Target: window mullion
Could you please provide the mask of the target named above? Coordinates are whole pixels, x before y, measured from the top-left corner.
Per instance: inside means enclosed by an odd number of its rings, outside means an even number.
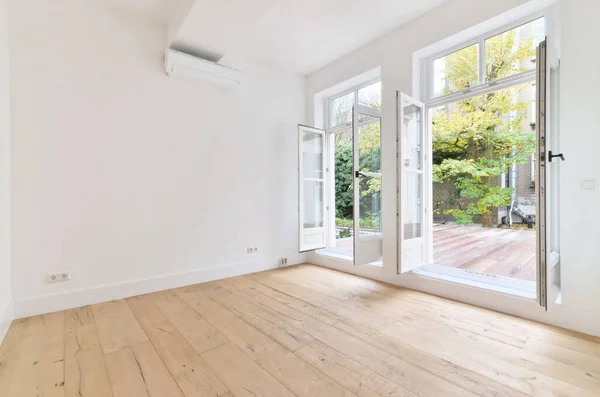
[[[478,71],[479,83],[480,85],[485,83],[486,81],[486,73],[485,50],[485,38],[483,38],[479,40],[478,58]]]

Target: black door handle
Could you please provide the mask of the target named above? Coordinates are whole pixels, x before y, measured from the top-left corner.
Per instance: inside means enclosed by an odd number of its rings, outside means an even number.
[[[366,177],[368,176],[359,171],[355,171],[355,177],[358,178],[362,176],[362,177]]]
[[[552,151],[549,151],[549,162],[552,162],[554,158],[559,158],[562,160],[560,161],[565,161],[565,158],[563,154],[561,153],[554,155]]]

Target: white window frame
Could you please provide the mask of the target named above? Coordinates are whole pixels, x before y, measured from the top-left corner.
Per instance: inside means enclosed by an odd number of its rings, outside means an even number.
[[[331,118],[333,105],[333,101],[354,92],[354,101],[353,105],[359,105],[359,99],[358,92],[362,89],[382,81],[381,75],[364,81],[345,90],[325,98],[324,105],[325,105],[324,118],[327,159],[325,170],[326,170],[327,189],[326,198],[326,221],[327,227],[326,240],[326,248],[318,252],[324,254],[330,253],[341,259],[348,260],[353,262],[354,258],[349,256],[334,247],[336,238],[335,237],[335,161],[333,140],[335,139],[335,134],[344,131],[350,131],[352,134],[353,125],[352,118],[348,123],[336,126],[331,126]]]
[[[485,41],[493,37],[541,18],[545,18],[547,37],[551,31],[552,23],[551,13],[546,9],[515,20],[500,27],[488,31],[483,34],[440,51],[421,59],[420,84],[421,92],[425,94],[420,97],[427,107],[435,107],[496,91],[527,82],[535,82],[536,76],[536,69],[489,82],[485,82]],[[478,85],[449,94],[441,95],[434,95],[434,61],[458,51],[469,47],[478,44]]]
[[[416,59],[415,81],[417,89],[421,94],[417,96],[425,103],[425,111],[427,124],[425,129],[426,139],[431,151],[431,109],[463,100],[523,84],[536,82],[536,69],[511,76],[485,83],[485,40],[541,18],[545,18],[546,39],[553,41],[555,34],[555,21],[552,8],[546,8],[514,19],[509,22],[498,27],[487,30],[481,34],[457,44],[449,46],[444,49]],[[482,275],[460,269],[450,268],[433,264],[430,256],[433,251],[433,212],[430,211],[424,221],[424,234],[426,238],[425,263],[413,273],[423,276],[441,279],[451,278],[446,281],[482,287],[489,290],[508,293],[535,300],[535,282],[528,282],[496,276]],[[435,78],[434,73],[434,62],[438,59],[475,44],[480,44],[478,49],[479,85],[444,95],[434,95]],[[432,174],[432,156],[428,156],[425,166],[425,174]],[[432,188],[431,179],[425,186],[427,200],[431,200]]]

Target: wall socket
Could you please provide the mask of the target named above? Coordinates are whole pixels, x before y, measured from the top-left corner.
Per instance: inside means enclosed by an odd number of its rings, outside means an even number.
[[[247,247],[247,252],[248,254],[257,253],[259,252],[259,247],[257,246],[255,247]]]
[[[49,284],[50,283],[55,283],[59,282],[68,281],[71,279],[71,275],[69,271],[65,272],[51,273],[47,276]]]
[[[288,264],[288,259],[287,257],[283,257],[279,259],[279,267],[286,267]]]

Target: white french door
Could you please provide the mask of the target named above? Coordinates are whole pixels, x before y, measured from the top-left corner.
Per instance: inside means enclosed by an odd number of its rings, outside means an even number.
[[[426,202],[426,180],[424,172],[426,168],[425,157],[426,144],[424,130],[424,124],[425,111],[424,104],[402,93],[398,93],[397,149],[398,165],[398,221],[399,239],[398,244],[399,250],[399,274],[414,270],[425,263],[426,255],[426,232],[425,228]]]
[[[325,130],[299,125],[298,132],[299,151],[298,160],[299,184],[298,188],[299,196],[299,251],[304,252],[324,248],[326,244],[326,227],[325,216],[326,212],[325,201],[325,166],[326,162],[325,151]]]
[[[354,202],[353,211],[354,225],[353,229],[354,247],[354,265],[383,266],[382,251],[382,229],[381,190],[382,183],[381,150],[381,113],[379,109],[361,105],[353,105],[353,159],[354,181],[353,186]]]
[[[537,107],[537,118],[536,133],[538,152],[537,173],[539,181],[536,192],[537,212],[539,218],[537,232],[537,299],[539,304],[547,310],[557,299],[560,292],[560,261],[558,232],[559,224],[558,204],[559,186],[559,168],[560,160],[565,161],[563,154],[559,153],[558,124],[558,102],[559,64],[549,57],[547,41],[543,40],[537,48],[537,75],[536,84],[538,88],[536,101]]]

